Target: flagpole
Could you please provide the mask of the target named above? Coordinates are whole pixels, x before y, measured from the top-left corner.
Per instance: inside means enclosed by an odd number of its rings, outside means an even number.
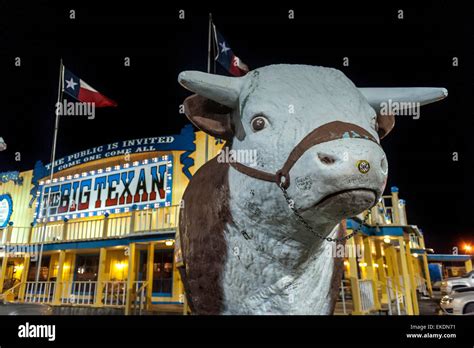
[[[207,73],[211,73],[211,52],[212,32],[212,13],[209,13],[208,32],[208,56],[207,69]],[[208,157],[209,143],[208,145],[209,140],[209,136],[206,132],[205,157],[205,163],[206,161],[207,163],[209,155]]]
[[[54,164],[56,156],[57,139],[59,127],[59,122],[60,114],[58,110],[57,104],[60,103],[63,97],[64,86],[63,85],[63,80],[64,68],[62,58],[60,60],[60,66],[58,88],[57,102],[55,106],[55,123],[53,140],[51,153],[50,164],[51,167],[50,172],[50,182],[52,182],[54,173]],[[48,194],[48,198],[45,204],[45,214],[43,222],[43,226],[42,231],[40,237],[40,249],[37,262],[35,284],[35,288],[34,293],[36,294],[39,283],[39,279],[42,260],[44,245],[47,222],[49,212],[50,194]],[[40,205],[40,212],[42,210]]]

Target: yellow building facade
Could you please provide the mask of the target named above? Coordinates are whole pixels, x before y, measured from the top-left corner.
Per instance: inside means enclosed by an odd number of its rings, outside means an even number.
[[[49,180],[49,167],[38,162],[33,170],[20,173],[12,172],[2,174],[0,185],[0,295],[11,300],[47,303],[54,305],[105,306],[124,308],[126,314],[138,308],[151,310],[169,305],[169,310],[180,311],[185,299],[183,286],[177,269],[174,250],[182,195],[191,177],[200,166],[216,155],[223,145],[221,140],[196,131],[189,124],[177,135],[123,141],[99,146],[56,160],[53,181]],[[42,254],[39,270],[39,282],[36,282],[39,259]]]

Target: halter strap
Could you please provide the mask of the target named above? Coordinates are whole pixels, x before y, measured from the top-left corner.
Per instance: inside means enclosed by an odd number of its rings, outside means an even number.
[[[379,145],[378,141],[365,129],[354,124],[340,121],[334,121],[323,125],[313,130],[300,141],[291,152],[288,157],[282,168],[275,173],[270,173],[250,167],[238,162],[230,162],[230,165],[238,171],[246,175],[263,181],[274,182],[286,190],[290,185],[290,170],[302,155],[310,148],[316,145],[334,140],[346,138],[358,138],[372,141]]]

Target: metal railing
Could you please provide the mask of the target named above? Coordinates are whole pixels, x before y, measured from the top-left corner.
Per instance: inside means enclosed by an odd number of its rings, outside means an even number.
[[[386,279],[386,284],[387,302],[389,315],[393,315],[394,312],[393,305],[395,305],[396,313],[398,315],[406,314],[402,311],[402,307],[405,308],[405,298],[403,294],[403,289],[398,289],[398,287],[394,285],[392,280],[389,276]]]
[[[131,313],[135,315],[141,315],[147,304],[147,299],[146,294],[147,292],[148,282],[144,281],[135,281],[134,284],[133,290],[134,290],[133,296],[131,300]]]
[[[104,306],[114,306],[118,307],[121,306],[125,306],[126,302],[127,281],[108,281],[103,283],[103,302]]]
[[[37,283],[33,281],[28,281],[30,282],[26,282],[24,300],[24,302],[37,303],[52,303],[54,298],[54,294],[56,289],[56,282],[50,281],[41,281]]]
[[[43,241],[47,243],[55,243],[59,242],[123,237],[132,234],[138,234],[165,231],[177,228],[179,216],[179,205],[173,205],[173,206],[149,209],[131,212],[117,215],[92,217],[81,220],[59,221],[48,223],[45,228],[43,224],[38,224],[33,227],[10,226],[0,230],[0,244],[31,244]]]
[[[21,288],[22,286],[22,282],[18,283],[12,287],[3,292],[3,294],[0,294],[0,300],[8,300],[8,301],[17,299]]]
[[[350,295],[351,300],[352,300],[350,280],[346,279],[342,279],[340,285],[340,298],[342,305],[342,311],[344,315],[348,315],[348,302],[347,304],[348,295]]]
[[[361,303],[361,310],[364,312],[368,312],[375,309],[374,293],[373,284],[372,280],[359,280],[359,284]]]
[[[429,296],[429,293],[427,287],[427,281],[422,277],[418,275],[415,275],[416,289],[417,287],[418,292],[424,296]]]
[[[25,287],[24,302],[53,304],[55,299],[60,300],[54,304],[68,305],[89,306],[97,304],[109,307],[126,307],[128,281],[67,281],[57,283],[53,281],[49,281],[39,282],[37,287],[35,281],[29,281],[25,283],[20,283],[15,286],[18,291],[23,286]],[[147,289],[148,283],[145,281],[132,281],[131,296],[130,301],[132,310],[132,314],[141,314],[147,303]],[[100,303],[96,303],[98,291],[102,291],[102,299]],[[13,288],[8,290],[13,292]]]

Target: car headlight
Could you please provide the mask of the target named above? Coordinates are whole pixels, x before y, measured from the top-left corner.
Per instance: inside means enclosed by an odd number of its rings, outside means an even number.
[[[450,304],[453,300],[453,298],[448,296],[443,296],[441,300],[441,303],[444,304]]]

